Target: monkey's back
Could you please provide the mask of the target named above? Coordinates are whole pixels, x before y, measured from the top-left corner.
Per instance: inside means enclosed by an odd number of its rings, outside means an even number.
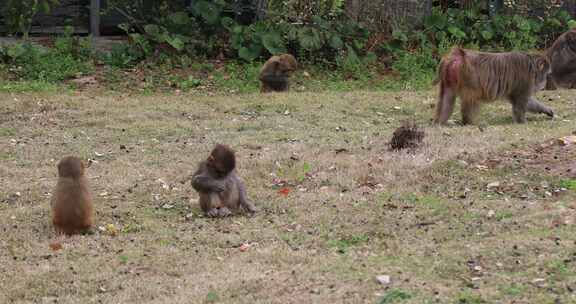
[[[464,94],[468,96],[473,96],[479,100],[490,101],[516,94],[528,92],[532,93],[530,90],[534,85],[538,77],[546,75],[540,75],[536,63],[536,58],[539,56],[517,52],[496,53],[480,52],[465,50],[466,54],[465,62],[462,66],[460,89],[465,91]]]
[[[53,194],[51,203],[52,207],[53,223],[57,230],[61,231],[67,234],[72,234],[81,232],[90,228],[93,223],[93,205],[91,195],[84,177],[77,179],[59,177],[55,191]]]

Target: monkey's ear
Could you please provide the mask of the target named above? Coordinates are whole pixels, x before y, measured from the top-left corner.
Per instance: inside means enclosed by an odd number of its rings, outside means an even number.
[[[214,156],[211,154],[210,154],[207,160],[211,162],[214,162],[215,160]]]
[[[538,65],[538,69],[541,71],[545,71],[549,69],[550,69],[550,63],[545,59],[540,59],[537,65]]]

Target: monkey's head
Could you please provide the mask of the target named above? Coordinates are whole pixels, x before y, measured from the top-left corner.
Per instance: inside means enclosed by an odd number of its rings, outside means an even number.
[[[207,165],[214,170],[219,177],[223,177],[227,175],[235,169],[236,162],[235,159],[235,152],[229,147],[225,145],[221,144],[217,144],[213,149],[209,156],[207,160]]]
[[[550,62],[546,56],[537,56],[534,60],[536,69],[533,92],[537,92],[545,88],[547,83],[548,78],[552,71]]]
[[[298,63],[294,56],[290,54],[283,54],[279,56],[280,68],[281,70],[286,72],[291,73],[298,69]]]
[[[77,179],[84,175],[84,171],[86,166],[84,162],[80,158],[73,156],[69,156],[61,159],[57,166],[58,172],[59,177],[64,177]]]

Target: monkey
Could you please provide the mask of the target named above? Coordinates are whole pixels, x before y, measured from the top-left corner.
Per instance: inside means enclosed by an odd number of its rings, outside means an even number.
[[[276,92],[289,91],[289,77],[298,67],[298,63],[293,55],[289,54],[275,55],[268,59],[260,70],[259,79],[261,82],[261,92],[264,93],[276,91]]]
[[[500,98],[507,98],[512,105],[513,120],[517,123],[525,123],[525,112],[542,113],[554,118],[554,112],[535,98],[533,94],[545,87],[547,78],[551,71],[550,63],[545,55],[528,54],[519,52],[495,53],[479,52],[455,47],[448,55],[441,60],[438,73],[438,78],[433,82],[436,84],[440,83],[439,96],[436,108],[435,123],[445,124],[451,115],[456,97],[460,97],[461,101],[462,124],[473,124],[481,103],[493,101]]]
[[[557,87],[571,89],[576,88],[576,28],[561,34],[546,51],[546,55],[550,62],[552,71],[548,80],[547,89],[556,89]]]
[[[255,207],[247,198],[246,189],[244,183],[236,174],[236,163],[235,152],[228,146],[221,144],[217,144],[213,149],[208,157],[205,161],[200,162],[196,171],[192,176],[191,183],[193,187],[199,194],[199,202],[202,210],[208,217],[226,217],[231,215],[242,209],[253,215],[257,211]]]
[[[58,179],[56,187],[51,199],[52,215],[52,221],[57,233],[69,235],[80,233],[88,232],[93,224],[93,205],[92,198],[85,175],[86,164],[79,158],[74,156],[69,156],[60,160],[57,166],[58,172]]]

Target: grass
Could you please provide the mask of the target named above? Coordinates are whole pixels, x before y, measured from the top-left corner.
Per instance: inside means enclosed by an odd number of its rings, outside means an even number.
[[[311,92],[263,95],[254,94],[234,95],[161,94],[139,95],[87,90],[82,92],[0,93],[0,230],[0,302],[15,303],[57,302],[62,303],[500,303],[570,303],[575,301],[574,244],[575,193],[572,178],[549,176],[545,170],[531,169],[526,163],[504,157],[510,152],[573,133],[576,115],[573,91],[544,92],[539,95],[560,114],[555,121],[531,114],[526,125],[511,124],[509,105],[503,102],[484,107],[480,119],[484,128],[472,126],[433,127],[430,123],[435,92]],[[261,211],[255,216],[216,220],[203,217],[188,177],[216,142],[228,143],[238,151],[239,173],[248,186],[248,194]],[[95,160],[87,174],[96,201],[96,233],[59,240],[50,225],[49,197],[56,182],[57,159],[72,153]],[[426,131],[425,146],[413,153],[388,151],[387,144],[394,129],[407,119],[416,121]],[[390,275],[390,286],[381,286],[374,278],[379,275]],[[49,245],[57,239],[64,248],[54,252]],[[485,166],[486,160],[501,160],[498,166]],[[488,183],[500,182],[498,189],[487,189]],[[106,232],[109,227],[117,228],[117,237]],[[568,189],[550,196],[556,186]],[[243,244],[251,245],[245,252],[238,248]]]

